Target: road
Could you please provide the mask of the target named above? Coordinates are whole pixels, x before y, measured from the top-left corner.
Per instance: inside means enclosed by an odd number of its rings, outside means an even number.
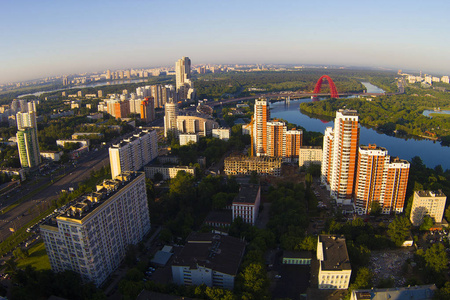
[[[108,150],[105,148],[95,152],[91,152],[79,160],[76,167],[70,167],[65,170],[68,174],[63,177],[14,208],[0,216],[0,242],[12,234],[10,228],[17,230],[38,216],[42,211],[47,209],[51,205],[51,201],[58,198],[58,194],[63,190],[68,190],[70,186],[76,189],[80,183],[89,177],[91,172],[101,169],[104,166],[109,166],[109,159]],[[39,183],[46,184],[52,179],[47,178]],[[38,186],[28,185],[24,187],[31,187],[38,188]],[[18,196],[26,196],[24,193]]]

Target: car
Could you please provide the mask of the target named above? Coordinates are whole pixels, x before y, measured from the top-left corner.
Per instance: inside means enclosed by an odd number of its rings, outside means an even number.
[[[277,279],[281,279],[282,276],[277,274],[278,275],[275,275],[276,280]]]

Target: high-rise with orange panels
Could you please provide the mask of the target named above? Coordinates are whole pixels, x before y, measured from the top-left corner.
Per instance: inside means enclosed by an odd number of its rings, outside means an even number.
[[[113,115],[116,118],[125,118],[129,116],[130,112],[130,105],[129,101],[125,100],[126,101],[120,101],[114,102]]]
[[[294,159],[298,158],[299,154],[300,148],[303,144],[302,145],[303,135],[303,131],[298,129],[293,128],[293,129],[286,131],[286,150],[285,157],[289,158]]]
[[[270,117],[270,113],[268,103],[265,98],[255,100],[254,110],[253,131],[253,135],[254,151],[257,156],[263,156],[268,155],[267,152],[268,148],[267,141],[267,123]]]
[[[141,102],[140,109],[140,113],[141,119],[145,121],[146,122],[150,122],[154,120],[155,118],[154,102],[154,98],[152,97],[146,97],[144,101]]]
[[[357,155],[359,144],[359,125],[357,112],[354,110],[346,110],[340,109],[336,114],[334,125],[334,129],[327,128],[324,138],[324,145],[322,175],[322,180],[330,191],[330,195],[335,199],[338,204],[352,204],[352,199],[354,188],[354,182],[356,169]]]
[[[370,212],[373,203],[376,202],[380,205],[383,214],[390,214],[391,212],[402,213],[405,199],[410,165],[407,161],[396,158],[391,158],[386,149],[375,145],[360,146],[358,157],[357,174],[355,184],[355,188],[354,203],[357,214],[365,214]]]
[[[386,180],[385,171],[390,159],[389,155],[387,155],[387,150],[384,148],[369,144],[369,146],[359,146],[358,160],[355,184],[355,188],[354,203],[357,214],[365,214],[370,212],[373,203],[376,202],[382,205]]]
[[[284,123],[276,121],[267,122],[267,155],[273,157],[285,157],[286,153],[285,154],[286,146],[286,127]]]
[[[404,204],[406,196],[406,192],[409,174],[410,164],[408,161],[400,159],[396,157],[397,158],[391,158],[386,168],[386,183],[382,205],[382,212],[387,213],[394,212],[399,213],[403,212]]]

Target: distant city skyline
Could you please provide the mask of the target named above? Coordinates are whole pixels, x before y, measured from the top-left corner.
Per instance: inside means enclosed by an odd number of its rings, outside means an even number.
[[[446,1],[433,1],[433,5],[426,5],[418,1],[379,1],[375,2],[357,1],[323,1],[319,3],[308,1],[211,1],[201,0],[193,2],[189,1],[89,1],[65,2],[24,0],[20,1],[5,1],[0,12],[0,39],[2,43],[0,50],[0,83],[12,82],[84,72],[154,66],[172,66],[180,57],[187,56],[196,64],[240,64],[244,63],[263,64],[298,64],[331,65],[416,70],[439,75],[448,75],[450,71],[450,59],[446,52],[450,45],[450,41],[445,34],[450,28],[450,21],[446,15],[450,7],[450,3]]]

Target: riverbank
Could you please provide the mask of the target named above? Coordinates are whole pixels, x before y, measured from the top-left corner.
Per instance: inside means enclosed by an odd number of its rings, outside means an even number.
[[[395,95],[393,96],[382,96],[368,99],[364,98],[333,99],[316,102],[301,103],[300,108],[304,112],[320,116],[334,117],[336,111],[344,108],[357,110],[359,115],[359,120],[362,125],[374,128],[388,135],[413,136],[433,140],[438,140],[450,136],[450,118],[432,118],[422,115],[423,109],[422,108],[425,103],[429,104],[430,99],[412,98],[407,95]],[[447,147],[447,142],[442,145]]]
[[[374,127],[361,124],[360,135],[360,145],[374,144],[386,148],[391,156],[409,160],[416,156],[421,157],[425,165],[431,168],[441,164],[444,169],[450,169],[450,162],[441,158],[450,156],[450,147],[444,147],[438,142],[416,136],[404,134],[400,132],[388,134],[378,130]],[[284,119],[290,123],[295,124],[304,128],[308,131],[314,131],[323,134],[326,128],[334,126],[335,111],[328,117],[306,113],[298,108],[302,102],[311,103],[311,99],[303,99],[299,100],[291,100],[289,104],[282,102],[272,103],[270,106],[270,113],[272,118]],[[321,101],[324,106],[326,101]]]

